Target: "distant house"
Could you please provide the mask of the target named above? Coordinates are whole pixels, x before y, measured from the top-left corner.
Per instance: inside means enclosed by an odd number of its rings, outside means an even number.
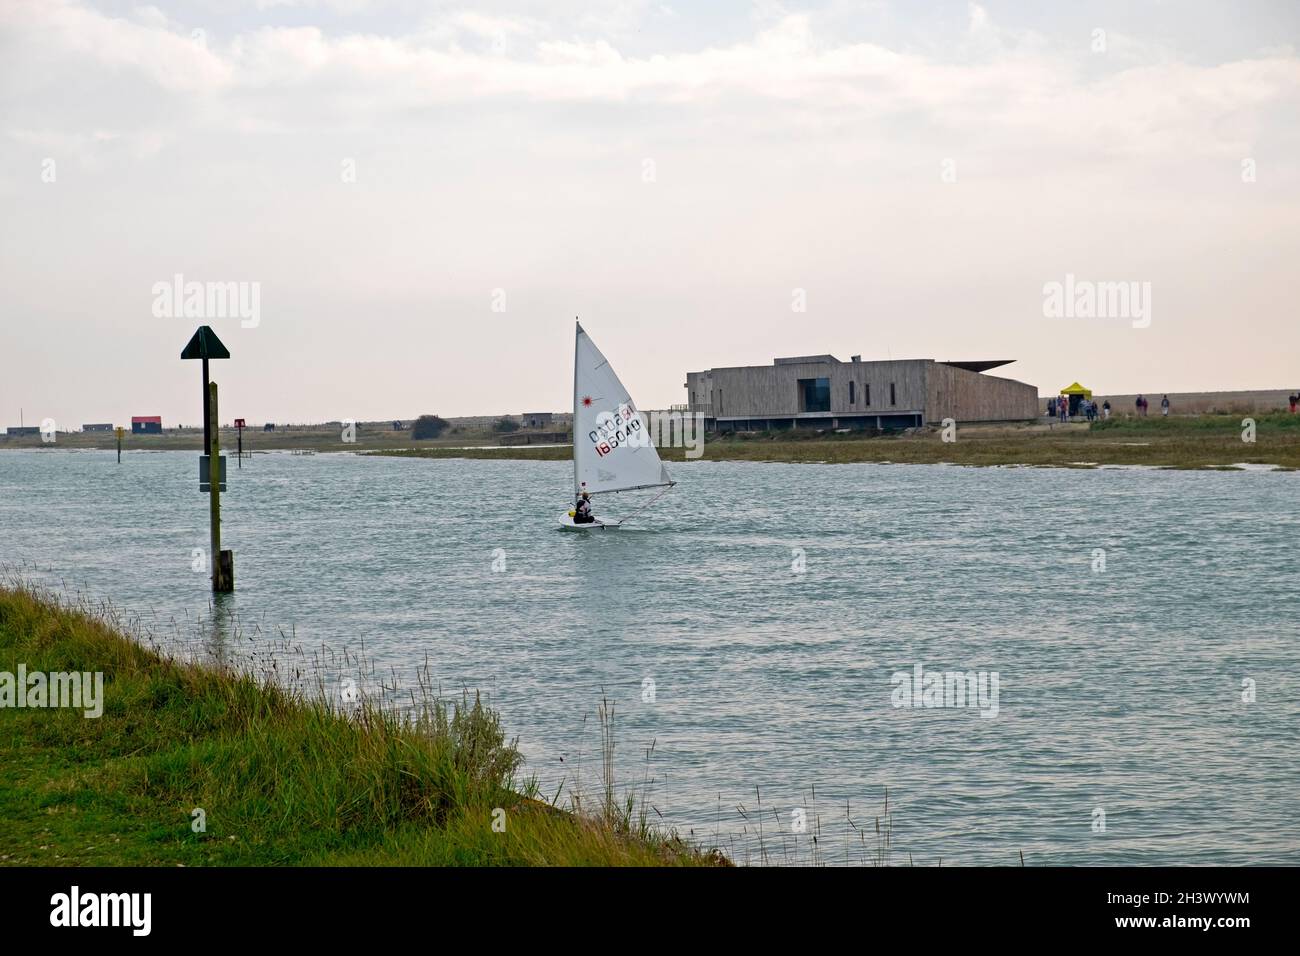
[[[549,427],[553,422],[554,415],[550,412],[538,412],[534,413],[525,413],[521,416],[523,428],[540,428]]]
[[[92,424],[83,424],[82,428],[83,432],[111,432],[115,429],[112,423],[94,423]]]
[[[41,434],[41,430],[39,426],[9,426],[6,430],[7,436],[32,436]]]
[[[160,416],[133,416],[131,420],[132,434],[162,434],[162,421]]]

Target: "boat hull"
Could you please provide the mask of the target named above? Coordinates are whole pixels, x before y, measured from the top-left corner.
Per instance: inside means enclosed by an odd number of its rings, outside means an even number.
[[[572,517],[567,513],[562,513],[558,519],[561,530],[582,532],[612,530],[617,529],[618,525],[613,523],[606,523],[597,519],[589,523],[575,523]]]

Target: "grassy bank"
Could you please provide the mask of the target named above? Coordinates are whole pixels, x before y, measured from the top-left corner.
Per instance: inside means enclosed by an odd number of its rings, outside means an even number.
[[[1113,419],[1106,423],[1036,424],[996,426],[957,425],[956,441],[944,442],[939,428],[915,433],[869,437],[862,435],[788,431],[729,436],[707,436],[701,460],[850,463],[855,462],[941,463],[981,466],[1024,465],[1055,467],[1092,467],[1098,465],[1138,465],[1191,469],[1226,468],[1241,464],[1273,465],[1289,469],[1300,469],[1300,415],[1274,413],[1257,415],[1254,443],[1242,441],[1242,415],[1215,415],[1136,419]],[[500,449],[424,448],[374,452],[378,454],[430,458],[492,458],[538,460],[569,460],[570,448],[522,448]],[[660,449],[666,461],[684,460],[683,448]]]
[[[1109,464],[1199,469],[1231,467],[1240,463],[1274,465],[1290,469],[1300,468],[1300,415],[1273,412],[1254,415],[1257,430],[1255,443],[1242,442],[1242,414],[1212,414],[1146,418],[1118,417],[1104,423],[981,425],[958,425],[956,442],[943,442],[938,428],[911,434],[872,436],[805,430],[707,437],[703,460],[852,463],[857,462],[943,463],[983,466],[1016,464],[1055,467],[1086,467]],[[358,429],[355,442],[343,442],[336,426],[288,427],[273,433],[245,433],[245,450],[344,452],[426,458],[549,460],[570,460],[570,447],[497,447],[500,437],[489,429],[461,428],[434,441],[411,441],[409,432],[368,424]],[[0,439],[0,448],[114,448],[112,435],[84,433],[60,436],[48,446],[37,437]],[[154,436],[127,436],[123,454],[149,450],[200,450],[201,432],[180,432]],[[222,447],[228,454],[235,448],[235,432],[222,429]],[[684,450],[661,449],[665,460],[683,460]]]
[[[667,865],[717,862],[646,826],[626,802],[616,806],[610,781],[599,813],[575,815],[536,800],[531,786],[518,780],[521,758],[493,713],[471,698],[450,709],[432,701],[417,723],[365,705],[349,714],[241,675],[170,660],[128,638],[93,613],[61,607],[48,597],[21,586],[0,588],[0,672],[103,672],[103,716],[86,718],[82,709],[0,707],[0,865]],[[206,830],[195,833],[196,809],[202,809]]]
[[[379,449],[452,448],[470,446],[497,446],[503,437],[489,428],[452,427],[437,439],[416,441],[411,438],[410,429],[393,430],[390,423],[358,423],[350,441],[344,441],[342,425],[281,426],[272,432],[249,428],[243,432],[243,450],[255,454],[276,451],[352,452]],[[0,434],[0,451],[8,449],[29,449],[50,450],[61,449],[113,451],[117,448],[114,433],[94,432],[56,433],[54,442],[45,443],[40,436],[15,436]],[[201,428],[169,429],[161,434],[127,434],[123,441],[123,455],[141,451],[185,451],[202,452],[203,433]],[[234,454],[238,444],[238,434],[234,428],[224,426],[218,430],[223,454]]]

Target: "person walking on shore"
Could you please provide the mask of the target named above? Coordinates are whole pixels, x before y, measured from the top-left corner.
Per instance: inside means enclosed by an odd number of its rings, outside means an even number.
[[[1167,395],[1163,395],[1161,403],[1162,415],[1164,417],[1168,417],[1170,408],[1170,403]]]
[[[1135,415],[1141,416],[1143,412],[1144,402],[1144,397],[1140,393],[1135,400]]]
[[[1105,400],[1102,406],[1102,415],[1104,420],[1108,420],[1109,418],[1111,408],[1109,400]]]
[[[1290,413],[1295,414],[1297,411],[1297,405],[1300,404],[1300,394],[1293,394],[1289,396]]]

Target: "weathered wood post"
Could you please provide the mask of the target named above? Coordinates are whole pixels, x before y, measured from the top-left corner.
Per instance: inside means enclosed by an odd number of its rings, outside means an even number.
[[[115,432],[117,443],[117,462],[119,465],[121,461],[122,443],[124,432],[124,428],[120,426],[115,428]]]
[[[212,563],[212,587],[214,592],[231,592],[234,586],[233,551],[222,551],[220,544],[220,520],[221,462],[219,451],[219,420],[216,383],[209,382],[208,359],[228,359],[231,355],[209,326],[201,326],[195,333],[181,354],[183,360],[202,359],[205,450],[207,457],[208,475],[200,474],[200,491],[207,484],[210,498],[210,559]]]
[[[210,529],[212,564],[212,586],[214,593],[233,592],[233,551],[222,551],[220,533],[220,493],[221,487],[219,433],[218,384],[212,381],[209,385],[209,412],[208,429],[211,436],[211,442],[208,450],[209,462]]]

